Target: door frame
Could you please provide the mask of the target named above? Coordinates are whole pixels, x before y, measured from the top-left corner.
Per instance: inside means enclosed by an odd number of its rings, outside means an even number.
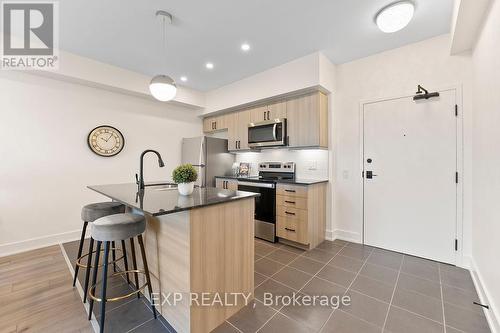
[[[456,104],[458,105],[458,115],[456,118],[457,123],[456,146],[457,150],[456,165],[457,171],[459,175],[458,180],[456,198],[456,233],[455,238],[457,239],[458,249],[455,253],[454,264],[460,266],[464,266],[463,247],[464,240],[463,237],[463,205],[464,195],[463,191],[464,187],[464,132],[463,128],[464,124],[463,95],[463,88],[461,83],[449,86],[442,87],[432,91],[443,92],[453,90],[455,91]],[[413,92],[411,93],[403,93],[390,97],[369,99],[360,101],[359,106],[359,138],[360,142],[359,171],[360,180],[359,184],[360,188],[361,216],[362,227],[361,234],[361,242],[365,245],[365,231],[364,178],[362,175],[364,168],[364,105],[404,98],[411,98],[416,94]]]

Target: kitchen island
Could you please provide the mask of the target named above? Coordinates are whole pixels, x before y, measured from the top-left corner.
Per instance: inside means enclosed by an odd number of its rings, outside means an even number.
[[[88,186],[93,190],[127,206],[129,211],[145,215],[147,222],[144,237],[146,252],[154,292],[153,299],[159,312],[178,332],[209,332],[218,326],[244,306],[246,301],[253,299],[254,283],[254,197],[259,194],[213,188],[196,188],[191,196],[181,196],[176,188],[168,185],[149,186],[138,193],[136,184],[126,184]],[[139,260],[138,265],[141,270],[142,264]]]

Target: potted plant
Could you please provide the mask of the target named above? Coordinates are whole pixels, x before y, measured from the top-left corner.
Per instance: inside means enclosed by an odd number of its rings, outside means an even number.
[[[178,184],[178,190],[181,195],[188,195],[192,194],[194,187],[194,183],[197,179],[198,175],[196,169],[190,164],[183,164],[174,169],[172,175],[173,181]]]

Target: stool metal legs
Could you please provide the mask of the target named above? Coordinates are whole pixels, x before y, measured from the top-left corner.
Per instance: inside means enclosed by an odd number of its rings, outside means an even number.
[[[123,240],[121,241],[123,256],[124,254],[124,261],[125,271],[129,271],[128,266],[127,254],[126,249],[125,240]],[[127,284],[130,284],[129,275],[127,272],[126,275]]]
[[[108,272],[110,249],[112,242],[108,241],[103,242],[97,241],[96,255],[94,260],[92,282],[89,292],[89,297],[90,301],[89,308],[89,321],[91,318],[95,299],[96,300],[101,302],[100,307],[100,333],[104,332],[106,305],[107,301],[116,301],[130,296],[134,293],[140,294],[140,291],[144,289],[147,285],[151,302],[151,307],[155,319],[157,319],[157,315],[156,310],[153,304],[151,279],[147,262],[144,244],[142,235],[137,235],[138,238],[144,271],[137,270],[133,238],[130,239],[131,242],[134,270],[129,272],[134,272],[136,281],[136,291],[127,295],[106,299]],[[104,251],[102,269],[101,292],[100,298],[95,298],[96,291],[98,270],[99,268],[99,255],[102,243],[104,243]],[[146,282],[143,286],[139,286],[138,281],[137,273],[145,274]],[[112,275],[128,274],[128,269],[127,271],[115,274]],[[122,247],[125,242],[122,240]],[[88,265],[89,268],[92,265]]]
[[[86,232],[88,222],[85,221],[83,227],[80,241],[77,258],[80,258],[82,254],[82,250]],[[76,282],[79,270],[79,267],[76,263],[75,266],[73,282],[73,287],[75,287]]]
[[[112,243],[112,254],[113,264],[113,268],[114,272],[117,272],[116,265],[116,254],[115,250],[116,248],[115,241],[110,242]]]
[[[94,287],[96,283],[98,270],[99,266],[99,261],[101,246],[102,241],[97,241],[96,254],[94,261],[93,269],[93,273],[92,284]],[[89,307],[89,312],[88,319],[90,320],[92,316],[92,313],[94,301],[91,297]],[[105,265],[108,262],[104,261]]]
[[[132,238],[130,238],[130,243],[132,256],[133,270],[137,271],[137,264],[135,250],[134,239]],[[136,272],[134,273],[135,283],[136,289],[139,289],[138,277],[138,273]],[[140,298],[140,293],[137,293],[137,298]]]
[[[88,289],[91,266],[93,250],[94,239],[90,238],[89,250],[88,254],[89,252],[87,263],[86,273],[85,277],[84,288],[84,297],[83,302],[86,303]],[[96,257],[100,255],[100,253],[96,253]]]
[[[104,255],[103,262],[105,263],[103,267],[102,278],[101,295],[101,299],[100,322],[100,333],[104,332],[105,316],[106,297],[107,279],[108,267],[107,260],[108,262],[109,252],[110,243],[109,241],[104,243]]]
[[[140,235],[142,234],[138,235],[138,239],[141,251],[141,253],[143,261],[144,270],[146,274],[146,279],[149,293],[151,306],[153,313],[155,319],[157,319],[157,315],[156,312],[154,304],[153,306],[152,289],[150,277],[145,251],[142,235]]]

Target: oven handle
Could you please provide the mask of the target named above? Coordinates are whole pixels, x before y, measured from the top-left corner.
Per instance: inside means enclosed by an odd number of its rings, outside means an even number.
[[[238,181],[238,185],[251,186],[251,187],[268,188],[275,188],[275,184],[265,183],[252,182]]]

